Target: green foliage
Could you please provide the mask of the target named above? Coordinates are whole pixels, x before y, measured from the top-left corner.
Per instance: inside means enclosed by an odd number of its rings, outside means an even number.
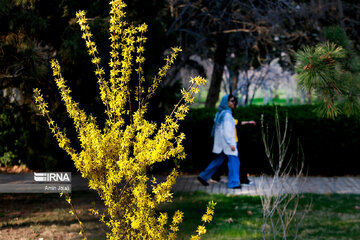
[[[31,169],[38,169],[52,171],[56,169],[70,171],[73,169],[70,161],[66,161],[66,155],[58,149],[57,145],[53,142],[52,136],[45,130],[47,126],[39,121],[38,120],[39,116],[32,116],[31,110],[25,107],[19,107],[16,103],[11,103],[0,97],[0,161],[3,165],[10,166],[20,164],[24,164]],[[62,158],[63,160],[59,162]]]
[[[11,164],[16,157],[16,156],[13,152],[9,151],[10,152],[5,152],[4,155],[0,157],[0,166],[4,165],[5,166],[9,166],[13,165]]]
[[[313,91],[322,99],[322,103],[317,110],[320,116],[326,116],[331,118],[335,118],[340,114],[346,114],[347,116],[360,113],[360,103],[359,99],[360,93],[360,63],[359,58],[355,51],[352,49],[351,44],[343,30],[338,27],[329,27],[324,30],[324,34],[328,41],[324,43],[319,44],[314,47],[306,47],[302,50],[299,50],[296,55],[296,69],[299,86],[309,92]]]
[[[343,29],[339,26],[330,26],[323,29],[323,34],[325,38],[326,39],[331,42],[334,43],[339,46],[344,47],[342,48],[347,49],[351,48],[351,43]]]
[[[334,119],[318,118],[316,110],[318,106],[301,105],[297,106],[278,106],[279,118],[283,121],[287,115],[289,119],[289,127],[293,152],[296,152],[297,139],[303,148],[305,156],[305,165],[309,170],[308,174],[336,175],[359,174],[360,165],[353,156],[359,156],[360,125],[356,116],[347,117],[342,115]],[[58,169],[73,170],[73,163],[56,144],[51,136],[45,131],[47,127],[39,117],[35,118],[36,125],[18,117],[9,122],[1,129],[3,135],[6,130],[7,134],[0,137],[0,147],[6,147],[15,154],[20,154],[21,157],[14,160],[13,164],[17,163],[18,159],[33,169],[53,170]],[[210,136],[216,109],[198,109],[191,109],[188,116],[180,126],[180,130],[186,134],[186,138],[183,143],[187,156],[181,165],[181,172],[195,173],[203,170],[214,157],[212,153],[213,138]],[[238,126],[240,160],[247,161],[249,170],[251,174],[271,173],[271,169],[265,155],[264,148],[261,139],[260,119],[262,114],[264,115],[265,123],[269,125],[269,133],[274,129],[275,106],[249,106],[235,109],[235,118],[241,120],[253,120],[257,121],[257,126]],[[157,173],[166,172],[175,165],[172,161],[155,165],[151,172]],[[20,144],[15,149],[12,144],[15,136]],[[17,131],[13,135],[9,135],[12,128]],[[71,126],[67,126],[67,133],[70,133]],[[8,113],[8,117],[15,116]],[[1,152],[2,157],[5,152]]]
[[[336,80],[337,67],[335,63],[341,59],[345,58],[346,54],[343,48],[334,44],[334,43],[327,42],[318,45],[314,48],[315,47],[306,47],[303,51],[299,51],[297,55],[297,59],[299,63],[296,69],[298,73],[299,84],[303,86],[306,90],[310,90],[313,88],[325,88],[332,84],[334,84]]]
[[[16,111],[14,105],[10,104],[5,104],[5,101],[0,101],[1,105],[0,120],[0,165],[9,166],[20,163],[20,162],[24,161],[23,156],[23,150],[25,150],[24,144],[25,146],[27,142],[28,131],[24,128],[23,123],[23,119],[16,117]]]
[[[315,89],[317,94],[324,98],[324,106],[320,107],[320,113],[323,114],[323,109],[325,109],[325,113],[328,112],[329,116],[333,118],[339,114],[341,110],[335,103],[334,98],[337,94],[341,94],[342,90],[339,86],[343,80],[341,76],[342,75],[341,65],[339,65],[339,60],[345,58],[346,54],[343,48],[335,45],[334,43],[327,42],[318,45],[315,47],[307,47],[303,50],[298,51],[296,58],[298,63],[296,67],[298,82],[300,86],[308,92]]]

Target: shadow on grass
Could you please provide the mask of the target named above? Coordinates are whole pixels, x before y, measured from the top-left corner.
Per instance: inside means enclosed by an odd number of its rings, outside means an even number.
[[[21,223],[6,223],[2,225],[1,226],[2,229],[10,228],[14,228],[14,229],[18,228],[29,227],[35,225],[41,225],[45,226],[58,225],[68,226],[72,224],[78,224],[78,222],[74,217],[74,220],[53,220],[33,221],[29,221]],[[98,219],[82,219],[81,221],[86,224],[87,223],[97,223],[99,222]]]

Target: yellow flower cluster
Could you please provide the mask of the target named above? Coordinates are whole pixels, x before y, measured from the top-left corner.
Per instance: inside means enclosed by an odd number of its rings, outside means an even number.
[[[145,60],[144,55],[144,44],[146,40],[144,34],[147,30],[147,25],[134,26],[124,21],[125,13],[122,9],[126,6],[122,0],[112,0],[111,4],[109,29],[110,35],[110,71],[108,81],[105,77],[105,70],[100,66],[101,60],[98,56],[96,44],[92,40],[92,35],[84,11],[76,12],[77,21],[83,33],[82,37],[85,41],[92,62],[95,66],[95,72],[99,86],[101,99],[106,109],[107,121],[103,130],[99,128],[94,117],[85,113],[71,97],[71,91],[62,75],[59,63],[55,60],[51,60],[51,66],[56,83],[69,116],[73,119],[80,143],[81,149],[77,151],[70,147],[70,141],[54,122],[49,115],[48,107],[39,89],[34,90],[35,100],[40,112],[47,118],[49,127],[60,145],[71,157],[82,176],[89,179],[89,188],[96,190],[107,208],[107,212],[101,215],[97,209],[90,210],[95,214],[109,227],[110,231],[107,235],[107,239],[175,239],[178,231],[178,225],[182,222],[183,214],[179,211],[174,214],[172,222],[168,224],[168,216],[164,213],[155,213],[159,204],[172,200],[171,189],[178,175],[177,171],[173,170],[163,183],[147,177],[147,170],[156,163],[172,159],[184,159],[185,155],[182,142],[185,138],[184,134],[179,132],[179,121],[184,119],[189,110],[189,105],[193,102],[195,93],[199,92],[199,86],[206,83],[205,79],[198,77],[192,78],[190,87],[186,90],[182,90],[183,96],[171,114],[167,116],[162,124],[158,125],[143,118],[147,108],[148,101],[153,95],[178,55],[180,48],[173,48],[171,54],[165,58],[165,65],[159,69],[158,73],[152,80],[152,85],[147,89],[142,85],[145,80],[142,67]],[[137,75],[138,86],[135,90],[130,88],[131,77]],[[203,223],[211,221],[213,212],[209,210],[203,217]],[[197,231],[199,236],[206,232],[204,226],[200,226]],[[130,103],[133,98],[138,104]]]
[[[212,221],[214,213],[214,210],[216,205],[217,204],[212,201],[208,203],[207,209],[206,213],[202,216],[202,220],[203,224],[198,226],[196,231],[197,233],[197,235],[192,235],[190,239],[193,240],[200,240],[202,235],[204,235],[206,232],[205,224]]]

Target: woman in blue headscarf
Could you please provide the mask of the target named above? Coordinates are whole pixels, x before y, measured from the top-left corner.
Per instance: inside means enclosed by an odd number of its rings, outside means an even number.
[[[212,134],[214,138],[213,152],[219,155],[210,163],[204,171],[200,173],[198,179],[203,185],[207,186],[209,184],[207,182],[210,178],[222,164],[227,157],[228,159],[228,188],[241,188],[239,181],[239,176],[240,164],[235,136],[235,126],[236,122],[232,114],[232,110],[235,109],[237,101],[235,97],[231,95],[226,95],[222,98],[219,106],[218,111],[215,116],[213,129]]]

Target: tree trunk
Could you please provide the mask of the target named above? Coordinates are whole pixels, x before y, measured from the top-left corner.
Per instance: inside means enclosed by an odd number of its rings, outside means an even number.
[[[307,94],[307,104],[311,104],[311,101],[312,95],[310,91],[308,91]]]
[[[212,108],[214,108],[219,98],[219,95],[222,79],[224,68],[226,61],[227,52],[229,39],[228,35],[224,34],[219,34],[217,37],[215,54],[214,55],[214,68],[212,73],[210,86],[205,105],[205,107]]]
[[[231,84],[230,93],[233,93],[237,88],[238,75],[239,75],[238,71],[235,72],[234,71],[231,77]]]
[[[343,9],[342,0],[338,0],[337,2],[339,13],[340,23],[343,30],[345,30],[344,20],[344,16]]]

